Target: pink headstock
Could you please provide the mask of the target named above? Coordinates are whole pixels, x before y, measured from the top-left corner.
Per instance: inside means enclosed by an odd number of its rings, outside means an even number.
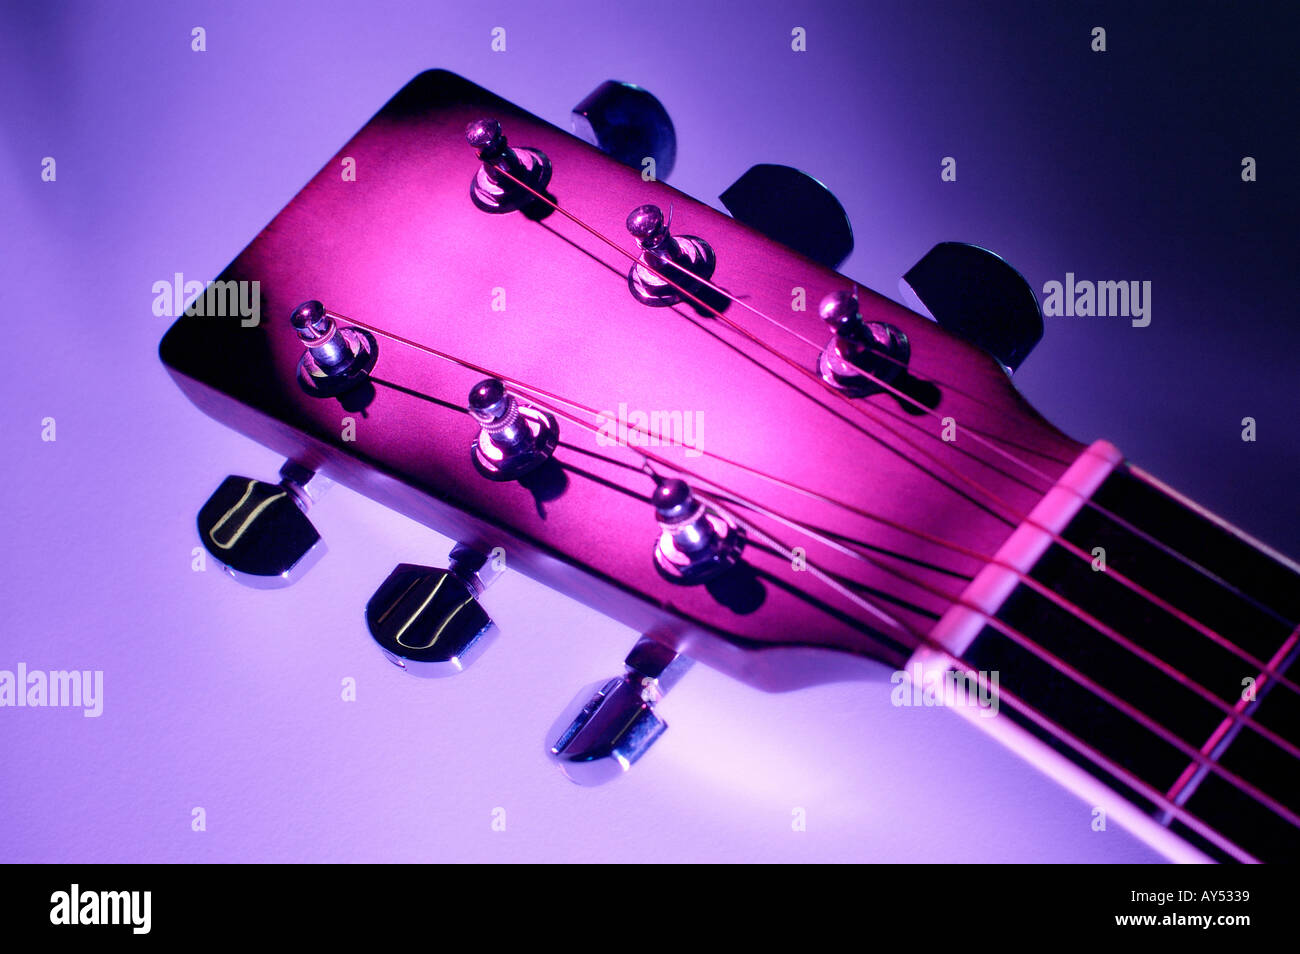
[[[776,689],[828,677],[793,650],[828,649],[900,663],[915,642],[862,610],[863,598],[924,633],[982,563],[1012,531],[1007,516],[973,504],[968,480],[990,490],[1017,512],[1029,512],[1043,491],[1005,475],[1005,461],[968,435],[981,434],[1055,479],[1082,448],[1047,424],[1024,402],[993,358],[894,302],[861,289],[862,316],[897,326],[911,342],[907,391],[932,407],[927,414],[887,393],[846,401],[816,380],[818,349],[830,335],[817,313],[818,301],[854,283],[664,184],[649,181],[594,148],[452,74],[435,70],[419,75],[356,135],[224,271],[219,281],[258,282],[260,322],[251,328],[237,318],[181,317],[162,341],[161,357],[186,394],[204,411],[267,446],[460,540],[507,551],[511,565],[672,646],[756,684]],[[650,555],[659,530],[648,497],[655,486],[635,446],[613,446],[563,417],[553,473],[529,486],[484,480],[470,461],[478,426],[464,411],[469,390],[484,375],[381,335],[370,395],[309,397],[295,379],[303,345],[287,320],[292,310],[307,299],[320,299],[330,311],[589,407],[626,418],[680,422],[690,446],[649,446],[703,493],[719,485],[758,508],[723,505],[754,528],[739,572],[708,586],[676,586],[660,577]],[[562,215],[487,215],[471,203],[468,188],[481,163],[464,139],[467,122],[498,118],[513,145],[543,150],[554,168],[547,191],[563,209],[634,254],[638,247],[623,225],[630,210],[649,202],[672,212],[672,232],[705,237],[718,256],[714,282],[734,297],[723,314],[754,338],[688,305],[649,309],[628,292],[629,259]],[[846,540],[874,561],[865,563],[826,543]],[[810,571],[765,537],[801,550]],[[340,175],[344,156],[355,161],[355,182]],[[956,423],[956,441],[943,440],[944,417]],[[355,440],[343,440],[344,417],[355,420]],[[792,360],[812,376],[773,356],[763,344]],[[811,538],[788,523],[818,529]]]

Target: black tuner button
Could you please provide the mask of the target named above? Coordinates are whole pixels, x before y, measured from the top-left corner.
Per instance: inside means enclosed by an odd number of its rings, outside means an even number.
[[[832,332],[832,337],[821,353],[818,370],[826,384],[852,397],[864,397],[893,385],[906,371],[910,353],[910,344],[905,334],[893,324],[866,321],[861,314],[856,292],[840,291],[829,293],[819,305],[819,315]]]
[[[833,270],[851,253],[854,245],[852,229],[843,206],[821,182],[805,173],[783,165],[761,164],[752,167],[720,195],[720,200],[735,219]]]
[[[201,508],[196,518],[201,542],[209,554],[237,581],[258,588],[275,588],[289,585],[309,569],[324,554],[324,544],[305,513],[310,504],[329,485],[325,479],[293,463],[287,463],[281,471],[282,482],[274,484],[240,476],[228,476]]]
[[[510,146],[499,122],[491,117],[471,121],[466,128],[466,142],[476,150],[482,164],[470,184],[470,197],[477,208],[487,213],[502,214],[526,208],[540,199],[536,193],[543,193],[549,183],[552,171],[549,159],[540,149]]]
[[[471,448],[474,465],[481,475],[493,481],[517,480],[540,467],[550,459],[558,443],[558,424],[551,414],[534,407],[520,405],[517,399],[507,391],[503,382],[495,378],[482,381],[471,390],[468,405],[469,414],[480,424],[480,431]]]
[[[497,635],[497,628],[479,603],[479,597],[501,571],[494,569],[491,561],[478,551],[460,544],[452,550],[449,568],[443,569],[402,563],[392,571],[367,604],[365,614],[369,632],[390,661],[408,673],[424,677],[455,676],[478,658]]]
[[[698,289],[711,278],[716,268],[716,257],[710,245],[703,239],[691,235],[673,236],[670,232],[670,224],[658,206],[647,204],[635,208],[627,217],[627,228],[642,250],[638,260],[628,272],[629,291],[640,303],[655,307],[675,306],[684,299],[683,290],[690,291],[696,298]]]
[[[668,178],[675,162],[676,138],[671,119],[659,100],[646,90],[629,83],[610,80],[602,83],[572,110],[572,127],[575,134],[625,165],[641,170],[646,177],[661,180]],[[653,160],[653,167],[647,163],[646,159]]]
[[[945,242],[935,246],[902,277],[900,286],[911,307],[933,319],[942,327],[991,353],[1009,374],[1013,372],[1042,338],[1044,329],[1040,308],[1033,289],[1023,277],[1003,259],[991,251],[967,243]]]
[[[673,478],[659,482],[651,497],[661,532],[654,549],[654,563],[661,576],[670,582],[688,585],[706,582],[720,575],[737,563],[744,545],[743,531],[728,515],[699,501],[684,481]]]
[[[363,329],[340,326],[337,320],[319,301],[311,300],[300,305],[290,314],[290,321],[305,349],[299,361],[297,375],[300,386],[310,396],[323,398],[337,396],[355,387],[365,379],[373,368],[377,357],[378,347],[372,335]]]

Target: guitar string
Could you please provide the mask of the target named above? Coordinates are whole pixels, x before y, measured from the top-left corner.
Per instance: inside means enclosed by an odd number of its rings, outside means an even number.
[[[846,402],[853,408],[879,425],[964,483],[968,484],[1010,512],[1017,521],[1036,527],[1049,535],[1053,541],[1078,558],[1091,564],[1092,556],[1064,539],[1003,500],[998,495],[954,470],[867,412],[871,406],[862,404],[834,389],[824,388]],[[1142,587],[1118,571],[1111,569],[1108,574],[1119,583],[1230,652],[1235,644],[1205,624]],[[820,378],[778,350],[770,346],[677,283],[647,266],[648,270],[679,292],[709,311],[722,322],[780,360],[792,366],[795,370],[819,384],[824,384]],[[542,193],[507,172],[502,172],[505,176],[529,192],[535,197],[637,264],[645,267],[639,256],[625,249]],[[1222,583],[1215,577],[1160,541],[1154,541],[1161,549],[1215,581]],[[1253,603],[1257,601],[1227,585],[1226,588]],[[1256,603],[1269,614],[1282,619],[1278,614],[1270,609]],[[740,302],[744,308],[758,312],[746,303]],[[1009,479],[1016,479],[1002,471],[996,471]],[[798,393],[811,397],[788,383]],[[1086,506],[1089,501],[1076,493]],[[1284,623],[1293,627],[1292,621],[1283,619]],[[983,465],[998,470],[982,460]],[[822,403],[814,401],[820,406],[828,410]],[[1001,449],[995,448],[999,453],[1006,454]],[[1023,466],[1030,466],[1018,461]]]
[[[1009,704],[1027,719],[1087,760],[1108,772],[1164,810],[1164,825],[1175,816],[1203,838],[1240,862],[1253,863],[1256,859],[1206,822],[1180,804],[1176,804],[1143,780],[1088,745],[1068,730],[1053,721],[1003,687],[997,689],[998,698]],[[967,677],[979,677],[968,661],[943,649],[918,630],[899,623],[917,641],[928,645],[962,667]],[[760,538],[765,537],[788,558],[792,558],[792,552],[751,524],[746,528]],[[824,582],[841,592],[850,600],[860,604],[864,602],[828,577]],[[465,408],[449,403],[445,407],[467,414]],[[823,538],[825,542],[842,550],[834,540]],[[764,508],[751,502],[747,505],[761,512]],[[405,341],[399,336],[383,333],[394,340]],[[420,393],[397,387],[401,391],[417,395]],[[858,556],[854,551],[845,550],[850,556]],[[486,374],[483,369],[472,368]]]
[[[1021,575],[1023,582],[1031,589],[1113,640],[1222,712],[1231,724],[1252,729],[1294,758],[1300,760],[1300,747],[1217,696],[1213,692],[1143,648],[1132,644],[1122,635],[1091,615],[1075,607],[1044,584],[1032,577]],[[884,565],[863,553],[852,551],[851,555],[893,575],[912,585],[966,608],[989,620],[991,624],[1000,629],[1000,622],[991,614],[965,599],[962,594],[950,594],[902,571]],[[793,526],[831,546],[836,546],[815,530],[763,507],[761,511],[771,519]],[[1067,675],[1053,663],[1043,650],[1022,634],[1011,639]],[[760,509],[751,504],[742,504],[753,509]],[[835,547],[849,554],[847,548]]]
[[[1046,662],[1060,673],[1072,679],[1096,696],[1163,739],[1205,770],[1215,774],[1295,827],[1300,829],[1300,817],[1251,783],[1232,772],[1147,714],[1111,693],[1051,653],[1038,647],[1025,635],[981,608],[958,597],[957,602],[988,621],[989,625]],[[938,590],[899,571],[881,566],[881,568],[918,587],[938,593]],[[930,648],[953,655],[935,641],[924,639],[925,644]],[[876,564],[870,558],[862,557],[866,562]],[[919,638],[919,634],[909,629],[912,635]]]
[[[1252,784],[1225,769],[1216,761],[1145,712],[1121,699],[1055,655],[1035,643],[1026,635],[959,595],[954,596],[922,580],[861,553],[853,552],[852,556],[921,589],[962,606],[987,620],[988,624],[1055,669],[1166,741],[1207,770],[1215,773],[1296,827],[1300,827],[1300,818]],[[1229,719],[1254,729],[1294,757],[1300,758],[1300,751],[1292,744],[1256,723],[1205,690],[1207,699],[1225,712]],[[847,553],[817,532],[768,508],[745,501],[746,505],[769,517]],[[1200,687],[1186,676],[1177,680],[1189,688]],[[1103,624],[1085,616],[1084,622],[1104,629]],[[730,497],[737,497],[736,492],[721,488]],[[1049,597],[1053,595],[1039,584],[1038,588]],[[705,481],[721,487],[716,481]]]
[[[1000,566],[1013,574],[1022,582],[1036,589],[1087,625],[1090,618],[1083,610],[1052,591],[1015,566],[976,550],[871,512],[844,501],[785,480],[754,467],[701,448],[700,454],[786,489],[842,509],[848,512],[982,563]],[[563,403],[599,419],[601,413],[592,407],[513,377],[492,370],[370,324],[330,311],[331,316],[440,359],[490,377],[501,379],[515,388],[541,395],[549,401]],[[1253,667],[1300,695],[1300,687],[1261,659],[1234,644],[1228,643],[1232,652]],[[696,480],[716,481],[664,458],[637,452]],[[598,432],[598,428],[553,406],[549,408],[586,429]],[[628,423],[628,428],[650,438],[648,430]],[[1185,675],[1172,667],[1167,674],[1176,679]]]
[[[701,284],[741,306],[781,331],[795,338],[820,354],[824,347],[790,327],[758,310],[739,297],[708,280],[699,277],[670,259],[663,262],[677,269],[692,280]],[[1067,466],[1072,461],[1057,456],[1053,453],[1025,445],[1006,437],[988,432],[968,424],[963,428],[982,438],[981,443],[994,441]],[[863,370],[862,375],[883,388],[888,388],[895,396],[933,414],[933,410],[917,399],[900,390],[895,391],[885,381]],[[945,389],[991,411],[999,411],[993,404],[978,396],[949,383],[944,383]],[[872,355],[896,366],[906,375],[908,371],[908,363],[884,352],[877,352]],[[1034,469],[1035,473],[1051,481],[1049,477]],[[890,412],[897,420],[908,420]],[[853,298],[857,299],[857,286],[855,285]]]
[[[1288,626],[1296,626],[1295,622],[1163,541],[1100,504],[1068,487],[1068,492],[1082,500],[1085,506],[1156,547],[1267,615]],[[991,439],[1045,458],[1068,464],[1048,453],[1036,450],[967,425],[964,429],[972,433],[975,441],[1046,482],[1049,488],[1055,485],[1053,478],[1042,470],[994,445]],[[739,305],[820,353],[823,347],[781,322],[764,314],[740,298],[708,280],[700,278],[668,258],[664,263]],[[931,417],[940,418],[937,411],[871,372],[858,368],[862,376],[901,401],[905,401]],[[942,383],[945,388],[991,410],[996,410],[992,405],[948,383]],[[873,355],[907,372],[908,363],[884,352]],[[882,411],[896,420],[916,426],[909,418],[896,414],[886,406]],[[968,454],[971,459],[987,464],[978,458]],[[857,298],[857,288],[855,284],[853,297]],[[1004,471],[997,471],[1012,480]],[[1041,493],[1043,488],[1033,487]]]
[[[1238,861],[1253,862],[1257,860],[1215,829],[1180,804],[1175,804],[1147,783],[1085,743],[1072,733],[1021,700],[1004,687],[998,687],[998,696],[1027,719],[1087,760],[1108,772],[1164,810],[1166,826],[1169,818],[1176,817],[1202,837]],[[963,667],[967,677],[979,677],[970,663],[933,642],[927,635],[900,623],[902,627],[918,642],[927,644]],[[436,351],[380,329],[370,328],[376,333],[439,357],[445,357]],[[464,361],[445,356],[448,361],[481,373],[490,374],[490,372]],[[859,556],[854,551],[846,550],[835,541],[814,532],[812,535],[821,537],[828,545],[834,546],[851,556]],[[829,580],[824,580],[854,602],[860,602],[854,594],[845,591]],[[452,403],[436,402],[448,409],[468,414],[463,407]],[[766,509],[755,503],[738,500],[740,504],[762,512]],[[400,391],[422,397],[419,392],[393,385]],[[749,529],[761,537],[767,535],[750,524]],[[790,521],[785,522],[806,533],[810,531]],[[793,556],[786,547],[787,558]],[[776,514],[768,513],[769,518],[776,518]],[[780,549],[780,544],[773,540],[773,544]],[[364,327],[361,322],[349,322]],[[603,460],[610,460],[600,455],[596,455]],[[565,413],[555,408],[556,413]],[[575,419],[580,425],[585,423]]]
[[[795,370],[819,384],[824,384],[821,379],[781,352],[773,348],[705,302],[700,298],[654,269],[643,265],[639,256],[625,249],[593,227],[563,208],[544,194],[536,190],[507,172],[502,172],[507,177],[549,206],[636,264],[641,265],[654,275],[711,313],[715,317],[738,333],[752,341],[769,353],[795,368]],[[1185,555],[1149,534],[1120,519],[1083,496],[1075,493],[1085,505],[1120,523],[1146,540],[1195,571],[1205,576],[1225,589],[1291,628],[1296,625],[1294,621],[1285,618],[1279,613],[1211,572]],[[1203,635],[1223,646],[1227,640],[1208,627],[1195,620],[1191,616],[1135,585],[1124,575],[1112,570],[1111,574],[1116,580],[1199,632]],[[1015,510],[987,489],[964,478],[929,454],[909,441],[908,445],[920,452],[953,475],[976,488],[1015,514]],[[869,405],[864,405],[833,389],[829,389],[837,397],[843,400],[865,417],[879,424],[883,424],[874,414],[874,409],[868,414]],[[761,313],[746,302],[732,296],[724,290],[705,282],[729,299],[778,326],[780,323]],[[1031,486],[975,457],[953,443],[949,443],[949,447],[992,469],[1008,479],[1015,480],[1025,486]],[[987,445],[996,452],[1018,464],[1040,474],[1050,485],[1054,483],[1051,478],[999,448]],[[910,401],[911,397],[898,392],[885,382],[868,374],[867,376],[898,396]],[[1028,519],[1027,515],[1017,515],[1017,519],[1045,530],[1047,529]],[[1091,563],[1091,556],[1075,549],[1072,551],[1081,559]],[[792,389],[807,397],[811,397],[791,384]],[[669,262],[684,273],[690,273],[675,263]],[[1051,534],[1057,543],[1064,543],[1056,534]],[[917,402],[913,402],[929,413],[934,413]],[[896,431],[886,427],[894,435],[901,438]],[[1033,488],[1039,492],[1043,492],[1043,488]],[[814,401],[824,408],[830,410],[819,402]],[[971,429],[977,436],[979,431]],[[693,279],[700,280],[692,274]]]
[[[1164,809],[1164,820],[1176,817],[1198,834],[1241,863],[1257,863],[1257,859],[1207,822],[1127,770],[1000,685],[995,691],[999,700],[1008,702],[1013,709],[1083,757],[1146,797],[1155,805]],[[951,653],[914,627],[901,624],[921,643],[957,664],[967,678],[979,679],[979,674],[970,663],[960,655]],[[779,551],[788,559],[793,559],[793,551],[749,522],[745,522],[746,531],[753,534]],[[1160,821],[1153,818],[1153,822],[1167,826],[1169,821]],[[828,585],[835,585],[830,579],[824,579]],[[854,594],[846,593],[847,598],[853,599]]]
[[[1149,715],[1123,701],[1020,633],[990,614],[967,602],[960,594],[953,595],[859,553],[856,558],[951,602],[960,604],[988,620],[991,625],[1057,670],[1125,714],[1134,721],[1165,740],[1207,770],[1216,774],[1275,813],[1300,828],[1300,820],[1270,797],[1207,757]],[[515,387],[547,394],[552,398],[595,416],[600,413],[576,401],[552,395],[544,389],[497,374],[488,369],[362,322],[331,312],[334,317],[400,342],[478,373],[508,381]],[[706,478],[666,459],[642,450],[635,450],[638,455],[669,468],[689,475],[721,489],[729,495],[739,496],[712,478]],[[558,408],[547,409],[596,434],[600,434],[600,428]],[[1263,734],[1269,733],[1251,719],[1225,706],[1225,715]],[[897,626],[898,622],[892,616],[854,596],[853,601],[868,608],[876,616]],[[825,539],[814,531],[786,518],[782,518],[813,538]],[[1062,598],[1055,598],[1068,611],[1075,611]],[[978,554],[974,554],[987,562],[999,562]],[[649,436],[642,428],[628,425],[633,429]],[[911,635],[916,635],[910,628],[899,626]],[[1038,583],[1027,578],[1026,583]],[[1280,743],[1280,747],[1286,747],[1287,743]],[[1047,596],[1056,597],[1048,591]],[[850,505],[840,504],[850,509]]]

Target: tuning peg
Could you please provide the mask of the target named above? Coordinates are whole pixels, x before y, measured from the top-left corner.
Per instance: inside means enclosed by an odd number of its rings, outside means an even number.
[[[480,432],[471,447],[472,460],[479,473],[488,479],[500,482],[522,478],[550,460],[558,442],[558,424],[553,415],[534,407],[522,406],[499,379],[491,378],[479,382],[470,392],[468,409],[470,414],[480,425]]]
[[[331,485],[328,480],[289,460],[280,470],[281,482],[273,484],[241,476],[228,476],[198,512],[197,521],[200,538],[206,550],[234,578],[244,584],[260,588],[286,587],[308,570],[325,553],[324,543],[306,515],[310,506]]]
[[[628,275],[629,290],[638,301],[652,307],[670,307],[683,301],[682,288],[691,291],[699,285],[694,279],[709,281],[716,267],[716,256],[708,242],[696,236],[671,234],[669,221],[658,206],[647,204],[635,208],[625,221],[628,229],[642,250],[637,262],[630,269]]]
[[[1044,329],[1041,313],[1034,291],[1025,279],[1003,259],[989,250],[965,243],[945,242],[935,246],[902,277],[900,286],[911,307],[933,319],[941,326],[990,352],[1010,374],[1019,366],[1042,337]]]
[[[836,268],[852,251],[854,244],[852,229],[843,206],[821,182],[805,173],[783,165],[760,164],[752,167],[720,195],[721,201],[734,218],[827,267]]]
[[[458,543],[451,551],[447,570],[409,564],[397,565],[366,605],[365,617],[369,631],[389,660],[406,672],[423,677],[454,676],[474,662],[497,636],[497,628],[477,600],[502,571],[496,561],[474,548]]]
[[[336,316],[328,312],[320,301],[310,300],[298,306],[290,315],[290,322],[306,348],[299,362],[297,375],[300,385],[305,392],[316,397],[332,397],[356,387],[373,369],[377,356],[378,345],[372,335],[363,329],[341,326]]]
[[[544,191],[550,180],[552,170],[550,160],[540,149],[510,146],[498,120],[490,118],[482,118],[469,123],[466,129],[466,138],[469,145],[476,150],[482,165],[471,182],[470,195],[475,206],[486,213],[501,214],[527,208],[539,199],[535,193]]]
[[[674,478],[659,481],[651,497],[661,532],[653,550],[655,565],[661,576],[669,582],[685,585],[704,583],[717,578],[738,562],[745,543],[745,533],[730,516],[696,499],[687,482]]]
[[[647,159],[653,159],[652,177],[661,180],[667,178],[675,162],[676,146],[675,130],[667,112],[658,99],[646,90],[629,83],[609,80],[599,86],[572,110],[572,128],[577,135],[623,164],[645,171]]]
[[[654,639],[642,636],[625,659],[626,672],[621,676],[593,684],[581,692],[552,728],[548,754],[570,780],[583,785],[597,785],[617,777],[627,771],[667,729],[667,723],[655,713],[654,706],[680,679],[691,664],[690,660]]]
[[[819,370],[823,379],[828,385],[853,397],[863,397],[882,390],[884,385],[892,385],[906,370],[910,354],[910,344],[906,334],[892,324],[865,320],[861,314],[856,289],[852,292],[840,290],[830,293],[820,302],[819,315],[831,330],[833,336],[823,350],[819,360]]]

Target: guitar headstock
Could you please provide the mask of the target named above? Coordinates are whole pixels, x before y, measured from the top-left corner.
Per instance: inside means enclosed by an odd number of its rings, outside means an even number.
[[[836,678],[838,660],[865,656],[898,666],[1015,526],[1008,512],[1027,513],[1042,495],[1041,485],[1009,473],[997,449],[1012,451],[1053,480],[1081,450],[1030,409],[991,354],[849,279],[452,74],[432,70],[415,78],[338,152],[217,279],[254,307],[225,316],[185,315],[166,333],[160,355],[181,388],[202,410],[282,454],[301,470],[340,482],[573,596],[674,649],[768,689]],[[501,428],[513,395],[536,460],[512,473],[498,473],[484,425]],[[698,503],[712,520],[714,572],[686,553],[663,553],[665,526],[682,525]],[[227,552],[272,492],[236,483],[216,507]],[[865,379],[826,364],[830,321],[864,354]],[[302,358],[328,339],[352,363],[340,378]],[[299,550],[271,575],[294,568],[313,541],[286,510]],[[656,257],[665,230],[680,241],[683,268]],[[291,472],[282,500],[300,506],[310,495]],[[515,153],[507,163],[490,124],[466,131],[482,119],[497,122]],[[457,576],[473,598],[481,563]],[[418,579],[388,586],[393,607]],[[505,383],[505,396],[488,389],[470,392],[491,378]],[[1007,505],[992,506],[976,485]]]

